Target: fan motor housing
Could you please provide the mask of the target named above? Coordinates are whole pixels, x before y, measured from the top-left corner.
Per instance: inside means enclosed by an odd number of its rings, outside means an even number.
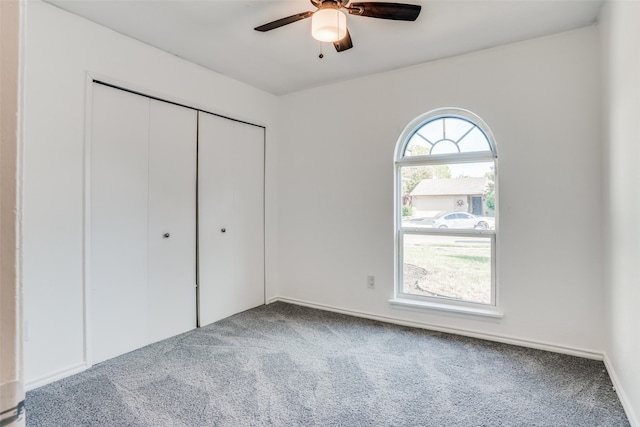
[[[341,8],[346,7],[350,0],[310,0],[313,5],[318,8],[329,7],[340,9]]]

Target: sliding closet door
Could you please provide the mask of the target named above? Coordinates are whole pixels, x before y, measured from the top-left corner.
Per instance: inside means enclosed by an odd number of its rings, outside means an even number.
[[[91,143],[90,232],[90,297],[89,318],[91,327],[92,361],[96,363],[143,346],[147,344],[148,316],[147,296],[148,278],[148,191],[149,99],[100,85],[93,85],[93,114]]]
[[[233,247],[235,290],[240,297],[237,303],[237,312],[245,310],[265,303],[264,230],[264,128],[240,123],[236,123],[235,129],[234,150],[234,243]]]
[[[149,340],[153,342],[173,336],[196,327],[196,271],[195,267],[196,251],[196,164],[197,111],[163,102],[151,100],[150,104],[149,189],[149,259],[148,263],[149,273],[148,301],[149,307]]]
[[[92,362],[96,363],[196,327],[195,250],[195,209],[197,112],[116,89],[95,84],[93,92],[93,110],[90,175],[90,241],[89,266],[91,287],[89,312]]]
[[[199,113],[198,185],[199,233],[199,288],[200,322],[203,326],[236,313],[264,304],[264,134],[262,128],[241,123],[204,113]]]

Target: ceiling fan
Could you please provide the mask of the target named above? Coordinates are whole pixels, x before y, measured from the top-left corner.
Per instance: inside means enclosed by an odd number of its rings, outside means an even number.
[[[265,32],[308,18],[312,16],[312,36],[320,41],[333,42],[334,46],[339,53],[354,47],[346,23],[346,17],[342,9],[353,15],[400,21],[415,21],[421,10],[421,5],[384,2],[358,2],[349,4],[349,0],[310,0],[317,10],[299,13],[288,17],[282,18],[255,28],[256,31]]]

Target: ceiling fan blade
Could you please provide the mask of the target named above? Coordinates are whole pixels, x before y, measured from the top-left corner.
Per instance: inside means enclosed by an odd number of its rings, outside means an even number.
[[[381,2],[359,2],[357,3],[353,3],[347,8],[350,14],[383,19],[407,21],[415,21],[420,13],[421,9],[421,5]]]
[[[349,31],[348,32],[348,28],[346,34],[342,39],[337,41],[333,43],[335,48],[337,52],[341,52],[349,49],[353,47],[353,45]]]
[[[298,21],[312,16],[314,12],[303,12],[297,14],[268,23],[255,28],[253,29],[257,31],[264,32],[272,30]]]

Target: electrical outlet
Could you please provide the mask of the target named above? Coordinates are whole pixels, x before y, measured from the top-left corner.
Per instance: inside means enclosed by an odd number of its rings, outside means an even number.
[[[376,288],[375,287],[375,276],[367,276],[367,288],[372,289]]]

